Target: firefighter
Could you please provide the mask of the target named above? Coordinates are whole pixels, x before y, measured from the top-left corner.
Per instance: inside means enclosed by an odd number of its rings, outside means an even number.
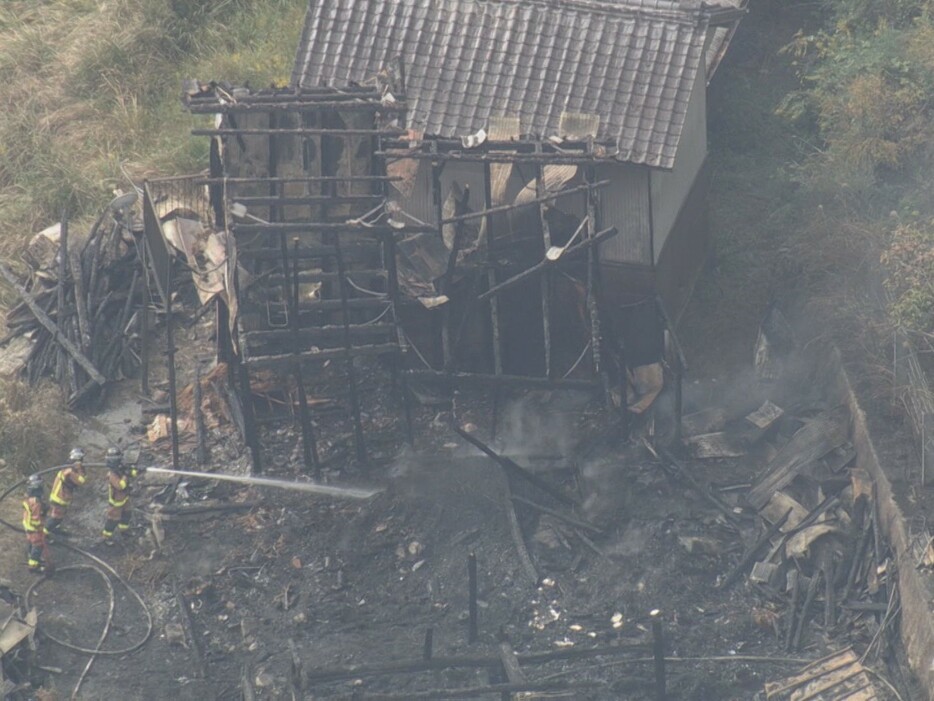
[[[129,496],[131,489],[131,480],[144,473],[146,469],[124,465],[121,452],[117,448],[109,448],[105,458],[105,464],[108,469],[108,491],[109,507],[107,511],[107,517],[102,534],[106,544],[113,544],[113,537],[116,530],[124,534],[129,531],[130,509]]]
[[[73,463],[58,471],[53,482],[49,500],[51,504],[50,516],[46,524],[47,531],[52,534],[68,535],[62,525],[63,520],[74,495],[75,488],[84,485],[88,479],[83,466],[84,452],[81,448],[73,448],[69,455],[69,459]]]
[[[22,524],[27,538],[27,566],[30,571],[40,573],[44,572],[52,566],[46,539],[45,517],[47,506],[44,501],[44,491],[41,476],[33,475],[28,478],[26,498],[23,502],[24,512]]]

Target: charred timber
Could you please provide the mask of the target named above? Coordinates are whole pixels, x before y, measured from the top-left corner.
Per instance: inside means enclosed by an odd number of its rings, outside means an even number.
[[[531,276],[545,269],[559,265],[563,261],[568,260],[577,254],[585,251],[604,241],[617,235],[618,231],[614,226],[599,232],[594,236],[565,250],[558,259],[554,260],[546,258],[531,267],[500,283],[478,296],[478,301],[483,301],[512,287]]]
[[[365,346],[355,346],[350,349],[343,348],[327,349],[312,351],[305,351],[298,354],[284,354],[253,356],[244,356],[244,363],[251,368],[257,368],[277,366],[284,363],[294,363],[297,359],[301,361],[317,361],[333,359],[343,359],[349,357],[380,355],[399,352],[399,346],[395,343],[380,344]]]
[[[576,505],[576,501],[560,490],[554,487],[544,480],[519,465],[509,458],[500,455],[491,448],[474,436],[456,425],[452,425],[453,430],[462,438],[499,464],[505,470],[508,475],[519,477],[542,491],[566,506]]]
[[[306,195],[302,196],[245,196],[232,198],[235,202],[245,205],[263,206],[268,205],[297,205],[326,203],[331,204],[377,203],[383,201],[384,197],[380,195],[333,196],[327,195]]]
[[[759,551],[780,531],[792,513],[793,509],[789,508],[782,517],[773,524],[756,542],[747,552],[726,578],[722,582],[717,588],[722,589],[726,589],[733,585],[739,579],[749,566],[753,564]]]
[[[237,136],[266,135],[273,136],[277,135],[322,136],[379,136],[404,135],[405,131],[397,129],[335,129],[297,128],[200,128],[191,130],[193,136],[226,136],[233,135]]]
[[[605,685],[599,682],[570,682],[552,681],[550,682],[530,682],[495,684],[485,686],[467,687],[456,689],[437,689],[411,692],[403,694],[366,693],[361,697],[367,701],[410,701],[420,700],[472,698],[482,695],[509,694],[521,694],[525,692],[550,692],[573,691],[597,688]]]
[[[335,183],[352,182],[391,182],[404,180],[401,176],[378,175],[319,176],[263,176],[259,175],[247,177],[210,177],[197,179],[191,182],[196,185],[251,184],[260,183],[317,182]]]
[[[506,151],[482,153],[470,153],[466,152],[452,153],[408,152],[400,148],[400,151],[378,151],[374,155],[391,160],[401,160],[408,159],[453,162],[468,162],[493,163],[559,165],[590,165],[601,162],[618,163],[617,159],[611,156],[601,157],[589,155],[549,154],[522,154]],[[403,147],[404,143],[389,145]]]
[[[487,384],[508,387],[560,389],[590,391],[600,386],[598,382],[589,380],[555,379],[509,375],[494,375],[478,373],[458,372],[448,372],[432,370],[415,369],[405,371],[412,379],[441,381],[449,384],[465,386]]]
[[[0,263],[0,274],[11,286],[23,300],[43,327],[47,329],[55,342],[61,345],[68,353],[88,374],[98,385],[104,385],[107,380],[73,342],[67,338],[63,332],[36,302],[32,295],[23,288],[10,270]]]
[[[593,524],[544,506],[533,501],[517,495],[511,495],[512,501],[525,505],[534,510],[546,515],[550,516],[571,526],[598,534],[604,534],[603,530]]]
[[[351,232],[355,233],[388,234],[394,233],[398,230],[386,224],[376,225],[371,225],[360,222],[277,222],[242,224],[233,224],[230,228],[235,233],[246,233],[250,234],[276,232],[304,232],[319,231],[331,233]],[[437,231],[437,227],[429,226],[407,226],[404,231],[408,233],[432,233]]]
[[[317,102],[299,101],[282,103],[272,102],[231,103],[191,104],[187,106],[188,111],[194,114],[221,114],[263,112],[312,112],[320,110],[333,110],[338,112],[357,111],[367,111],[383,113],[395,113],[405,111],[406,107],[404,103],[391,103],[351,101],[341,101],[333,100]]]
[[[459,668],[464,669],[494,667],[501,663],[500,656],[476,656],[436,657],[375,665],[357,665],[313,671],[308,674],[307,680],[308,684],[320,684],[350,679],[402,674],[409,674],[427,671]],[[521,665],[537,665],[562,660],[569,661],[605,656],[619,656],[650,651],[651,646],[644,644],[624,644],[626,645],[567,649],[537,653],[518,653],[517,658]]]

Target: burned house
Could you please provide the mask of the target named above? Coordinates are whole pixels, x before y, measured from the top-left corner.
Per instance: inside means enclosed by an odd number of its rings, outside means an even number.
[[[223,235],[227,262],[219,338],[230,338],[222,353],[236,361],[241,389],[258,373],[289,375],[303,426],[306,464],[317,462],[305,386],[325,361],[337,360],[345,370],[350,414],[354,415],[358,457],[366,456],[359,417],[361,400],[353,357],[379,356],[406,387],[410,381],[603,389],[609,398],[624,381],[626,369],[660,365],[664,327],[678,320],[706,252],[706,87],[744,10],[738,7],[661,1],[465,0],[311,0],[289,88],[254,91],[215,84],[191,84],[184,103],[195,114],[214,115],[214,125],[193,131],[212,138],[211,173],[206,179],[215,226]],[[648,377],[641,392],[657,392],[660,379]],[[244,411],[248,434],[253,412],[247,400]]]

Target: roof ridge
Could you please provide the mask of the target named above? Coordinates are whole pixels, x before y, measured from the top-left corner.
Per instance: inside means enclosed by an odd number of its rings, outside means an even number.
[[[612,0],[457,0],[461,2],[482,5],[509,5],[544,8],[550,10],[563,10],[584,11],[620,17],[654,18],[667,20],[691,22],[697,24],[719,10],[735,8],[729,3],[708,3],[701,0],[638,0],[634,2],[623,0],[616,1]]]

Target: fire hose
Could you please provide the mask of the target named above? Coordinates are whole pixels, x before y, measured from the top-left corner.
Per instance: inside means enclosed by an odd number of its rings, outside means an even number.
[[[153,622],[152,613],[140,594],[112,567],[99,557],[76,546],[65,542],[59,544],[95,562],[100,567],[93,565],[71,565],[59,569],[58,573],[73,571],[93,571],[103,579],[108,592],[109,605],[108,614],[95,648],[88,648],[69,643],[44,630],[40,633],[50,641],[66,649],[90,656],[75,686],[70,698],[74,701],[97,656],[118,656],[131,653],[141,648],[147,643],[153,632]],[[138,602],[146,618],[146,631],[138,642],[124,648],[111,650],[103,649],[103,645],[109,635],[114,614],[116,599],[111,578],[116,579]],[[24,599],[27,603],[40,584],[48,581],[49,577],[43,577],[33,582],[26,591]],[[0,502],[25,483],[28,478],[23,478],[0,494]],[[23,529],[0,518],[0,523],[10,529],[22,533]],[[40,475],[61,469],[64,465],[39,470],[36,474]],[[93,464],[85,463],[85,467],[104,467],[104,464]]]

